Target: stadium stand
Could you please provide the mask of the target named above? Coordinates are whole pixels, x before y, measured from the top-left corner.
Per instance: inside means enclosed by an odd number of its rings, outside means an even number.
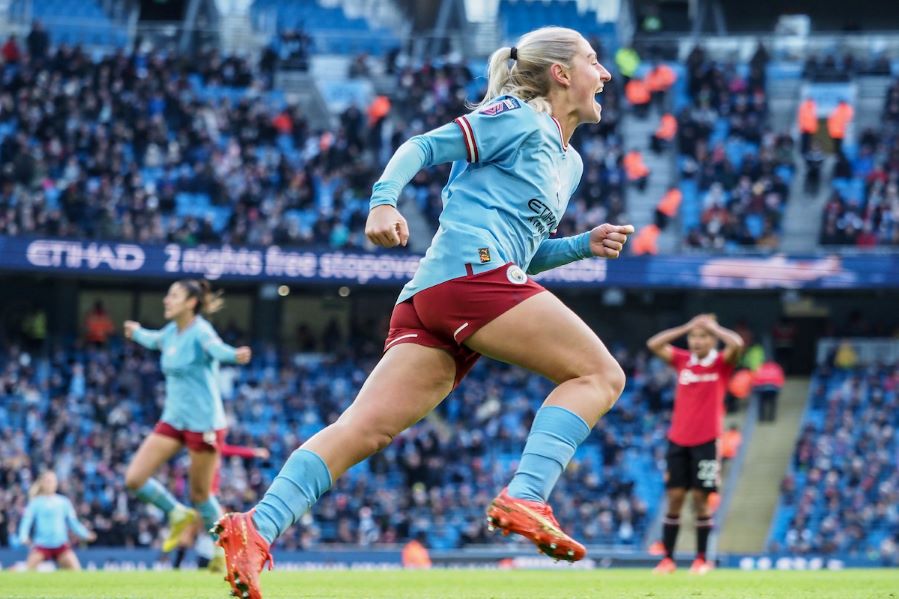
[[[43,468],[54,467],[82,518],[98,533],[102,545],[157,546],[159,520],[126,494],[122,481],[126,462],[158,416],[163,387],[157,356],[113,337],[107,346],[58,345],[31,353],[13,345],[0,356],[0,477],[4,482],[0,497],[0,546],[15,544],[14,533],[32,480]],[[494,493],[510,479],[537,408],[551,388],[550,382],[486,359],[432,418],[398,437],[388,449],[350,471],[282,542],[287,547],[312,547],[322,543],[368,544],[397,542],[424,534],[430,548],[451,548],[499,540],[485,535],[482,512]],[[272,458],[262,464],[232,457],[223,467],[221,501],[227,508],[242,509],[256,501],[289,453],[302,441],[336,418],[351,401],[377,356],[377,344],[355,337],[332,354],[281,354],[271,347],[258,349],[252,368],[222,368],[221,380],[230,426],[228,443],[268,447]],[[603,419],[580,450],[554,495],[554,509],[563,525],[574,527],[588,543],[639,548],[659,508],[669,397],[658,392],[671,386],[667,369],[641,355],[629,358],[621,354],[629,372],[629,386],[616,408]],[[187,488],[185,461],[177,460],[162,470],[159,478],[183,497]],[[311,339],[309,349],[322,345]]]
[[[352,137],[344,131],[314,130],[295,106],[286,105],[282,93],[268,90],[246,60],[210,53],[190,62],[172,56],[116,53],[93,61],[81,49],[61,46],[43,63],[4,64],[0,108],[0,158],[6,166],[0,174],[0,227],[9,234],[34,234],[148,241],[178,241],[189,245],[212,240],[232,243],[318,245],[361,247],[367,199],[376,171],[369,155],[361,152],[373,141],[364,135]]]
[[[615,24],[611,22],[600,23],[595,10],[579,11],[576,0],[535,1],[531,0],[501,0],[499,4],[498,19],[503,29],[505,38],[512,40],[539,27],[551,25],[576,29],[589,39],[600,40],[605,51],[615,52]]]
[[[26,0],[13,0],[10,4],[10,15],[23,16],[28,13],[32,19],[47,22],[46,30],[56,43],[72,45],[79,44],[90,46],[125,48],[129,40],[127,30],[111,19],[97,0],[43,0],[39,2],[33,2]]]
[[[60,46],[44,62],[6,62],[3,67],[4,88],[0,93],[0,159],[8,166],[0,173],[0,224],[7,234],[175,242],[191,245],[214,242],[369,249],[363,235],[368,195],[388,152],[410,136],[438,126],[467,111],[465,100],[484,93],[469,67],[451,62],[400,69],[393,102],[397,114],[390,139],[383,141],[383,115],[363,114],[363,107],[350,106],[340,115],[338,128],[324,131],[309,123],[297,107],[286,103],[283,93],[269,89],[270,80],[245,59],[210,53],[190,61],[160,54],[113,54],[94,60],[78,48]],[[600,126],[582,129],[573,141],[585,159],[585,174],[558,235],[577,233],[603,222],[616,222],[626,207],[618,126],[619,100],[614,85],[604,95],[604,121]],[[434,224],[441,209],[440,191],[448,175],[448,164],[421,173],[407,190]],[[84,102],[72,102],[67,85],[74,85]],[[64,134],[53,128],[54,122],[70,122]],[[134,121],[133,131],[122,125]]]
[[[387,51],[399,45],[398,39],[388,30],[372,26],[365,18],[348,18],[341,7],[324,6],[313,0],[256,0],[252,5],[250,13],[255,26],[260,29],[264,29],[267,23],[274,21],[276,30],[280,32],[285,30],[302,31],[311,38],[312,52],[335,54],[353,54],[364,52],[374,55],[382,55]]]
[[[809,402],[789,470],[781,485],[781,496],[771,527],[768,544],[769,551],[803,556],[842,555],[876,558],[885,565],[899,565],[899,513],[896,508],[899,497],[899,477],[894,465],[899,446],[896,430],[899,425],[899,367],[892,365],[838,367],[842,359],[837,356],[836,363],[821,366],[812,381]]]
[[[695,47],[687,60],[687,89],[691,105],[680,112],[678,120],[681,188],[683,199],[681,215],[686,244],[693,247],[721,250],[743,246],[775,247],[778,243],[781,217],[789,194],[789,186],[794,173],[793,142],[789,136],[772,134],[767,128],[767,105],[764,70],[765,58],[759,54],[748,64],[726,65],[713,62],[700,47]]]
[[[821,245],[852,245],[861,247],[899,245],[899,146],[899,79],[888,90],[884,102],[882,117],[884,127],[877,131],[870,129],[865,130],[860,137],[857,152],[851,151],[838,155],[830,184],[832,189],[831,195],[824,207],[820,237]]]

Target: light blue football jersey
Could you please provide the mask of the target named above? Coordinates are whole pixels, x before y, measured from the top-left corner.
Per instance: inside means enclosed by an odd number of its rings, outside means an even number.
[[[19,538],[22,543],[29,541],[40,547],[51,549],[61,547],[69,542],[69,529],[82,539],[87,539],[89,535],[87,530],[79,521],[73,506],[69,499],[59,494],[53,495],[39,495],[30,500],[27,506],[19,528]]]
[[[421,167],[452,161],[451,175],[442,193],[443,208],[437,231],[413,278],[403,289],[397,301],[402,302],[425,289],[469,273],[490,270],[511,262],[532,274],[591,255],[588,234],[562,239],[547,239],[557,226],[580,179],[583,168],[581,157],[575,149],[564,144],[559,123],[549,114],[537,111],[515,96],[501,96],[478,110],[430,132],[411,138],[397,153],[374,188],[371,205],[395,204],[400,191]]]
[[[226,421],[219,388],[216,380],[220,362],[235,362],[236,349],[226,344],[221,340],[211,324],[200,315],[184,330],[179,332],[175,323],[170,322],[160,330],[139,329],[134,332],[132,340],[149,349],[158,349],[161,353],[161,366],[166,382],[166,397],[161,420],[177,429],[198,432],[209,432],[226,427]]]

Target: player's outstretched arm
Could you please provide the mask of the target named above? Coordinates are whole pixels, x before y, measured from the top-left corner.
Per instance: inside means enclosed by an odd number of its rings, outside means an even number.
[[[35,514],[34,504],[30,502],[27,506],[19,525],[18,537],[21,544],[25,546],[31,546],[31,530],[33,525]]]
[[[370,210],[365,229],[366,237],[377,246],[388,248],[407,244],[409,235],[408,223],[396,208],[399,195],[402,190],[422,168],[443,163],[466,159],[467,153],[461,130],[456,124],[448,124],[430,132],[410,138],[400,146],[388,163],[380,179],[374,184],[370,205]]]
[[[688,323],[661,331],[649,339],[646,344],[648,349],[665,362],[670,363],[672,359],[672,342],[688,333],[693,327],[698,325],[704,315],[700,315],[691,319]]]
[[[745,345],[744,341],[740,335],[736,332],[720,325],[713,316],[708,316],[702,323],[709,331],[725,344],[725,348],[723,354],[725,361],[731,364],[736,364],[743,352]]]
[[[243,364],[248,364],[252,357],[252,349],[248,346],[234,347],[226,343],[222,340],[210,325],[200,333],[200,343],[205,353],[210,357],[220,362]]]
[[[96,535],[82,524],[78,518],[73,505],[68,499],[65,499],[66,503],[65,508],[65,520],[68,527],[74,534],[84,541],[91,542],[96,539]]]
[[[126,338],[131,340],[148,349],[159,349],[159,344],[161,337],[161,331],[157,330],[144,329],[138,322],[129,320],[124,322],[123,327],[124,334]]]
[[[538,248],[527,269],[527,273],[532,275],[579,260],[594,257],[599,257],[611,259],[618,258],[627,240],[629,234],[634,233],[633,225],[619,225],[603,224],[586,233],[568,237],[544,240]]]

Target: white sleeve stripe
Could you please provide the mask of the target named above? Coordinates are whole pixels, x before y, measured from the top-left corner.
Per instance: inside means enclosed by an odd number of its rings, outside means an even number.
[[[477,162],[478,158],[476,145],[472,129],[467,119],[463,116],[455,119],[455,121],[462,131],[469,162]]]

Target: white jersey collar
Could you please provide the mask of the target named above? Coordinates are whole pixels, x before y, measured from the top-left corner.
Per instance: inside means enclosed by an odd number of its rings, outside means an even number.
[[[697,365],[705,367],[711,366],[716,360],[718,356],[718,352],[717,349],[712,349],[709,353],[704,359],[699,359],[696,354],[692,353],[690,355],[690,359],[687,364],[688,366]]]

